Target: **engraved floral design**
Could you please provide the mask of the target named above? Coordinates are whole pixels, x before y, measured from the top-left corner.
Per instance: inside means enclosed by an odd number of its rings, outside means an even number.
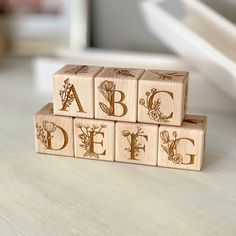
[[[172,161],[175,164],[189,164],[193,162],[191,160],[190,163],[185,163],[183,159],[183,157],[179,152],[178,154],[177,148],[180,141],[184,139],[190,141],[194,146],[194,140],[187,138],[177,138],[177,132],[175,131],[172,132],[173,139],[171,139],[169,134],[168,131],[163,131],[160,133],[160,137],[162,141],[162,145],[161,146],[164,151],[168,154],[168,160]]]
[[[157,95],[157,89],[153,88],[152,88],[150,92],[147,92],[145,93],[146,99],[141,98],[139,101],[139,103],[142,107],[143,106],[148,109],[148,113],[146,114],[150,117],[149,118],[155,121],[162,122],[169,122],[169,119],[172,118],[172,112],[170,116],[163,115],[163,114],[160,109],[161,101],[159,98],[155,100],[154,97],[156,93]]]
[[[87,125],[78,124],[77,126],[80,130],[82,132],[78,136],[81,141],[80,147],[81,147],[85,150],[84,157],[94,157],[99,159],[99,155],[94,151],[93,146],[92,139],[93,141],[94,137],[102,131],[102,129],[106,127],[104,124],[98,125],[87,126]]]
[[[140,150],[143,150],[145,153],[145,147],[141,146],[142,145],[141,142],[139,142],[137,138],[140,136],[144,135],[144,132],[140,126],[137,126],[137,132],[135,133],[131,133],[131,132],[127,130],[123,130],[122,133],[123,136],[126,137],[127,140],[130,146],[129,148],[125,148],[125,150],[129,152],[131,157],[128,159],[136,160],[140,160],[136,157],[139,157],[140,153]],[[134,142],[131,141],[134,140]],[[132,136],[134,137],[131,137]]]
[[[203,123],[203,120],[192,119],[186,118],[182,121],[184,122],[194,124]]]
[[[44,130],[48,131],[46,132],[50,132],[50,133],[55,131],[57,127],[55,123],[54,122],[44,121],[42,123]]]
[[[108,102],[110,105],[110,107],[108,107],[103,103],[99,102],[99,105],[103,112],[104,112],[109,115],[111,115],[113,113],[113,109],[114,109],[112,105],[112,98],[115,91],[115,83],[112,81],[104,80],[106,81],[101,82],[99,86],[98,87],[99,91],[104,97]]]
[[[50,122],[45,120],[43,121],[42,122],[42,126],[37,123],[36,124],[36,136],[42,143],[47,149],[49,141],[49,140],[53,138],[54,137],[50,134],[56,131],[57,126],[54,122]]]
[[[165,72],[151,71],[153,73],[157,75],[158,77],[156,78],[163,80],[172,80],[174,77],[183,76],[183,74],[181,74],[178,72]]]
[[[126,69],[124,69],[114,68],[114,71],[116,75],[121,75],[127,77],[135,77],[135,76],[130,70]]]
[[[68,108],[74,100],[75,98],[74,94],[69,92],[71,91],[71,89],[73,85],[69,83],[69,78],[67,78],[64,82],[63,87],[64,89],[59,91],[59,94],[61,98],[61,101],[64,107],[64,109]]]
[[[79,66],[76,66],[72,68],[70,68],[70,69],[65,71],[65,73],[73,74],[77,75],[75,74],[82,73],[87,73],[89,68],[87,65],[83,65]]]

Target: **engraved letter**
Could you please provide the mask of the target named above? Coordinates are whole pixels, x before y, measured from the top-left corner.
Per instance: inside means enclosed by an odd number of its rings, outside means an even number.
[[[130,146],[129,148],[125,148],[126,151],[130,152],[130,158],[128,159],[135,160],[140,160],[136,157],[139,157],[140,153],[140,150],[144,150],[142,151],[145,152],[145,145],[142,146],[141,141],[140,143],[139,139],[144,138],[147,142],[148,140],[148,136],[143,134],[145,133],[143,132],[141,127],[137,127],[137,132],[135,133],[131,133],[127,130],[124,130],[122,133],[123,136],[126,137],[128,142]]]
[[[47,149],[54,150],[61,150],[65,148],[67,146],[68,142],[68,136],[66,131],[61,127],[56,125],[55,123],[44,120],[42,123],[42,126],[36,124],[37,133],[36,135],[37,137]],[[62,132],[64,140],[62,146],[58,148],[52,146],[52,140],[54,136],[53,133],[57,130],[59,131],[57,132]]]
[[[121,117],[127,114],[128,110],[126,105],[123,102],[125,98],[125,95],[123,91],[117,90],[116,91],[115,84],[113,81],[109,81],[105,80],[98,86],[99,91],[107,101],[109,104],[109,108],[108,106],[101,102],[99,102],[99,107],[100,105],[101,110],[109,116],[112,116]],[[115,111],[116,104],[122,106],[123,110],[124,111],[120,114],[116,114]],[[116,101],[115,100],[115,94],[119,94],[120,96],[120,100]]]
[[[81,147],[85,150],[84,157],[92,157],[99,158],[99,155],[106,155],[106,150],[102,151],[104,152],[99,153],[96,151],[95,150],[95,144],[97,145],[101,145],[103,148],[103,144],[104,132],[102,132],[102,130],[105,126],[106,125],[102,125],[98,126],[94,125],[92,127],[86,126],[84,126],[80,124],[77,125],[81,132],[78,136],[81,141],[80,147]],[[95,142],[94,137],[98,135],[100,135],[102,139],[101,141],[96,141]]]
[[[82,112],[85,113],[85,112],[81,104],[80,100],[74,87],[74,85],[69,83],[69,78],[65,80],[64,83],[63,88],[64,86],[64,90],[60,90],[59,95],[60,93],[61,98],[62,106],[63,107],[59,110],[63,111],[67,111],[67,109],[71,104],[75,99],[75,101],[79,109],[78,112]]]

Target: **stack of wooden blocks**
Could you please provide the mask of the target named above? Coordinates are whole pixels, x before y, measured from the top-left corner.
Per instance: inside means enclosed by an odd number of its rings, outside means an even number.
[[[36,151],[40,153],[60,155],[92,159],[150,165],[193,170],[201,170],[205,147],[206,117],[197,115],[186,115],[189,73],[181,71],[145,70],[139,69],[107,68],[83,65],[66,65],[54,74],[53,103],[47,105],[35,115]]]

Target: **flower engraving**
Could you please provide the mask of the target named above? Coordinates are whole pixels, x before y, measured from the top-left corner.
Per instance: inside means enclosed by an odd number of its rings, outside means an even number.
[[[170,115],[164,115],[161,111],[161,106],[160,108],[161,102],[160,98],[156,99],[154,99],[154,96],[158,93],[157,89],[153,88],[152,88],[150,92],[147,92],[145,93],[146,99],[142,98],[139,100],[139,104],[142,106],[143,106],[148,109],[148,111],[147,115],[148,115],[150,119],[159,122],[169,122],[169,119],[172,118],[173,114],[172,112]],[[169,94],[172,98],[173,94],[167,91],[161,91],[168,94]]]
[[[196,156],[192,154],[188,154],[190,157],[190,161],[188,162],[184,162],[184,160],[183,156],[179,153],[177,149],[180,141],[183,140],[187,140],[191,142],[194,146],[194,141],[193,139],[185,138],[177,138],[177,132],[175,131],[172,132],[173,139],[171,139],[169,134],[168,131],[163,131],[160,133],[160,137],[162,141],[162,145],[161,146],[164,151],[168,154],[168,160],[173,162],[175,164],[193,164],[194,162],[194,156]]]
[[[144,132],[140,126],[137,126],[137,132],[135,133],[131,133],[131,132],[127,130],[123,130],[122,133],[122,134],[127,140],[129,144],[129,147],[124,149],[130,153],[130,158],[128,159],[135,160],[139,160],[140,154],[140,150],[144,150],[142,151],[145,152],[145,145],[142,146],[142,144],[139,138],[140,137],[142,137],[148,140],[148,136],[143,134],[145,133]]]
[[[101,83],[98,87],[99,91],[104,97],[108,102],[110,106],[108,107],[103,103],[99,102],[99,105],[103,112],[104,112],[109,115],[112,115],[114,110],[113,101],[113,97],[115,90],[115,82],[106,80],[102,82]]]
[[[48,131],[46,132],[50,132],[50,133],[55,131],[57,127],[55,123],[54,122],[44,121],[42,123],[44,130]]]
[[[99,134],[101,134],[102,129],[106,127],[107,126],[103,124],[99,125],[86,126],[88,125],[83,126],[82,124],[78,124],[77,127],[78,128],[79,128],[81,132],[78,136],[81,142],[80,147],[81,147],[85,150],[84,157],[94,157],[99,159],[99,155],[105,155],[105,152],[101,153],[103,154],[98,154],[94,149],[94,137]],[[103,145],[102,141],[100,144]]]
[[[75,75],[79,73],[87,73],[89,68],[87,65],[82,65],[80,66],[76,66],[70,69],[65,71],[64,73],[75,74]]]
[[[114,68],[114,71],[116,75],[120,76],[131,77],[135,77],[135,76],[130,70],[126,69],[124,69]]]
[[[50,143],[50,141],[53,137],[51,133],[55,132],[57,126],[54,122],[50,122],[45,120],[43,121],[42,122],[42,126],[37,123],[36,124],[36,136],[46,148],[48,148]]]
[[[180,72],[165,72],[151,71],[152,73],[157,75],[158,77],[156,78],[163,80],[172,80],[174,77],[183,76],[185,75],[178,73]]]

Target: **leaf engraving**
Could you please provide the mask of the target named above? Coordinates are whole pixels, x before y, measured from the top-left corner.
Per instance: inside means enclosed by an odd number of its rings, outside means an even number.
[[[109,108],[103,103],[99,102],[99,105],[102,111],[107,114],[109,115],[113,112],[109,109],[111,108]]]

